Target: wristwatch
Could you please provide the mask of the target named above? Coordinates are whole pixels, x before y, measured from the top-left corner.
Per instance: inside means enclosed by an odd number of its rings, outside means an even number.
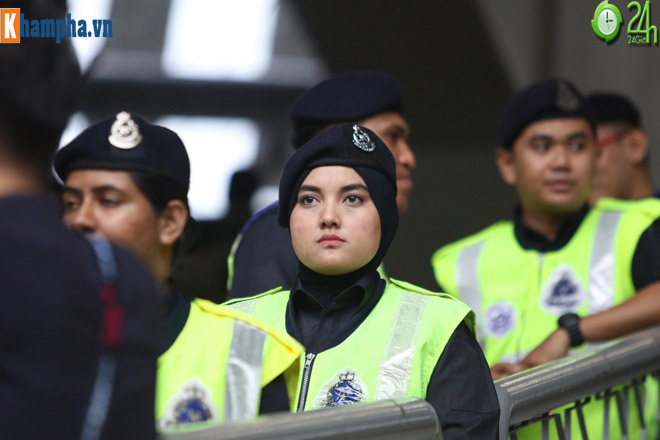
[[[568,313],[561,316],[558,320],[558,326],[568,331],[570,339],[570,347],[577,347],[581,345],[585,342],[582,334],[580,330],[579,324],[581,319],[577,314],[573,313]]]

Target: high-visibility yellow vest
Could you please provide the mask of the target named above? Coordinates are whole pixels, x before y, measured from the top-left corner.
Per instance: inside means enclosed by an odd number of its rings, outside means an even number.
[[[635,293],[631,272],[632,260],[640,235],[660,216],[660,200],[654,198],[637,201],[624,201],[612,199],[601,199],[588,213],[568,243],[559,250],[544,252],[522,249],[515,236],[513,223],[509,221],[497,223],[478,233],[442,248],[433,255],[432,263],[436,279],[445,291],[465,301],[476,313],[478,339],[491,366],[500,362],[518,362],[556,329],[558,317],[566,313],[575,313],[584,316],[604,311],[631,298]],[[601,430],[589,438],[600,438]],[[597,410],[586,407],[592,413]]]
[[[463,303],[443,294],[434,293],[400,281],[390,280],[379,302],[358,328],[340,344],[320,353],[308,353],[301,361],[302,376],[298,388],[296,407],[301,411],[358,402],[401,398],[409,395],[425,399],[428,384],[434,369],[449,339],[459,324],[464,321],[473,329],[474,319],[472,311]],[[248,299],[231,301],[225,305],[248,313],[272,325],[280,331],[286,331],[285,317],[290,292],[277,289]]]
[[[199,422],[231,423],[253,419],[258,413],[262,388],[284,373],[292,405],[296,386],[299,381],[299,360],[303,352],[302,346],[284,332],[280,332],[250,316],[199,298],[191,303],[189,315],[183,329],[171,347],[158,358],[156,401],[156,417],[158,428],[164,432],[194,422],[196,427],[204,427]]]

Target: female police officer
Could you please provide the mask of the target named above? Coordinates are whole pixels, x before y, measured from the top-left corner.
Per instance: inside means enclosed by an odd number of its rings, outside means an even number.
[[[239,313],[202,300],[188,302],[169,278],[175,247],[185,228],[188,218],[187,194],[190,174],[189,160],[184,145],[174,132],[121,111],[116,117],[91,126],[56,154],[55,169],[64,182],[63,197],[65,209],[64,220],[69,226],[84,233],[100,232],[110,239],[132,250],[145,261],[155,277],[162,292],[166,317],[157,377],[156,418],[161,429],[168,429],[181,424],[206,421],[239,421],[254,417],[259,409],[263,412],[290,409],[284,378],[295,383],[302,347],[290,337]]]
[[[428,400],[439,416],[445,439],[464,438],[497,438],[499,407],[486,362],[472,332],[474,316],[466,305],[445,295],[433,293],[407,283],[382,280],[376,271],[397,229],[396,181],[394,159],[385,145],[369,130],[353,124],[342,124],[328,129],[309,141],[291,157],[284,170],[279,189],[279,224],[289,229],[294,250],[300,262],[298,277],[290,291],[274,290],[251,298],[229,302],[229,306],[252,314],[297,338],[306,348],[306,357],[298,390],[297,407],[299,411],[372,400],[416,396]]]

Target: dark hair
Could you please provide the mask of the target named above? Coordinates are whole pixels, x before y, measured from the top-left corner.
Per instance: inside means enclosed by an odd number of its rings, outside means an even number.
[[[2,149],[27,168],[34,170],[45,180],[49,174],[53,154],[57,148],[61,135],[67,124],[70,115],[77,107],[83,84],[83,80],[78,63],[69,39],[65,39],[58,44],[51,38],[23,38],[20,44],[0,44],[0,134],[3,138]],[[64,17],[67,3],[63,0],[35,0],[25,1],[17,0],[13,6],[21,8],[21,12],[31,19]]]
[[[191,244],[195,241],[193,237],[195,229],[194,225],[194,221],[190,215],[190,211],[187,194],[187,189],[181,185],[165,177],[158,174],[142,171],[131,171],[130,175],[133,182],[149,201],[156,214],[161,214],[166,208],[168,203],[172,200],[180,200],[184,203],[188,213],[187,223],[181,236],[174,245],[174,253],[172,263],[172,268],[177,263],[180,257],[191,249]]]
[[[189,211],[187,189],[181,185],[161,175],[144,171],[131,171],[130,175],[133,182],[147,198],[151,204],[155,212],[159,214],[163,212],[171,200],[181,200]]]

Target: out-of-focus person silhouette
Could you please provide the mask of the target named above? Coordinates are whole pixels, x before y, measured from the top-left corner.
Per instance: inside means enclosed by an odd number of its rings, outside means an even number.
[[[81,439],[155,439],[153,419],[157,346],[156,294],[153,279],[137,259],[99,237],[91,241],[71,232],[62,224],[57,206],[46,196],[53,154],[71,113],[75,110],[83,87],[83,80],[70,42],[66,38],[57,44],[54,38],[39,38],[22,35],[20,44],[0,44],[0,300],[0,437],[10,439],[72,438]],[[11,5],[21,10],[13,20],[65,19],[66,7],[64,0],[16,0]]]
[[[250,169],[235,172],[232,178],[229,191],[229,201],[230,205],[227,215],[219,221],[197,221],[191,229],[191,244],[189,250],[185,250],[173,269],[173,277],[182,288],[184,292],[190,292],[197,297],[220,303],[226,299],[227,293],[228,268],[227,261],[234,240],[244,224],[251,217],[250,206],[250,201],[258,186],[258,180],[255,172]]]
[[[596,144],[597,148],[596,171],[590,202],[594,205],[597,200],[603,197],[616,198],[626,200],[636,200],[654,196],[654,192],[649,167],[649,158],[650,148],[648,136],[642,125],[641,117],[635,104],[628,98],[620,94],[603,92],[590,95],[588,99],[594,111],[597,123]]]

